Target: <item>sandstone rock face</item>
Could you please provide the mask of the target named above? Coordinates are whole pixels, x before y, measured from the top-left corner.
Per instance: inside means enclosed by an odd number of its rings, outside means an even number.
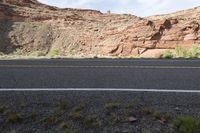
[[[29,53],[38,51],[42,51],[44,54],[48,54],[51,49],[55,49],[58,50],[60,55],[67,56],[71,56],[80,55],[84,57],[93,56],[131,56],[152,57],[156,58],[161,56],[163,52],[168,49],[173,49],[178,45],[188,48],[191,48],[192,44],[200,43],[200,7],[165,15],[142,18],[136,16],[124,14],[101,13],[101,12],[93,10],[73,9],[65,8],[67,9],[62,9],[45,5],[40,3],[36,0],[0,0],[0,36],[1,42],[0,47],[0,51],[7,54],[11,53],[18,48],[22,49],[24,53]]]

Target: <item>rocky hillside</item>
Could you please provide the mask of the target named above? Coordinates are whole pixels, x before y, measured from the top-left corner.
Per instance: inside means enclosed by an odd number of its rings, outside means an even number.
[[[68,8],[62,9],[45,5],[40,3],[35,0],[0,0],[0,38],[1,42],[0,47],[0,52],[4,54],[11,54],[15,53],[19,54],[28,55],[32,54],[37,55],[46,55],[53,54],[62,56],[73,57],[80,56],[84,57],[101,56],[121,56],[128,57],[132,56],[149,57],[160,57],[163,53],[165,51],[169,49],[173,49],[178,45],[182,46],[188,49],[190,49],[192,45],[200,43],[200,32],[199,28],[200,20],[200,6],[193,9],[182,11],[171,14],[142,18],[127,14],[121,14],[103,13],[93,10],[71,9]]]

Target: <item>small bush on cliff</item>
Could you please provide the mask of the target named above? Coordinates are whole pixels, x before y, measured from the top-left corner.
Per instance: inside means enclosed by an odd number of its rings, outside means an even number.
[[[176,52],[176,57],[189,58],[200,58],[200,45],[199,44],[195,44],[192,46],[192,50],[191,51],[187,51],[187,50],[180,46],[178,46],[175,48]]]
[[[191,54],[193,58],[200,58],[200,44],[194,44],[192,47],[192,49]]]
[[[22,55],[23,54],[22,49],[18,48],[16,50],[15,48],[14,54],[17,55]]]
[[[3,56],[5,54],[2,52],[0,52],[0,56]]]
[[[56,56],[60,53],[59,52],[57,49],[53,49],[53,48],[49,51],[49,55],[52,57]]]
[[[188,54],[187,50],[180,46],[178,46],[175,48],[176,54],[177,57],[186,58],[188,57]]]
[[[174,58],[173,57],[173,55],[171,51],[170,50],[166,50],[163,55],[162,57],[168,59]]]

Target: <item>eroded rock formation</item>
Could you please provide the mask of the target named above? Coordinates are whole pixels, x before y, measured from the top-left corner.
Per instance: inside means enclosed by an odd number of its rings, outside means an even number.
[[[178,44],[188,49],[190,49],[192,45],[200,43],[200,7],[198,7],[188,10],[178,12],[171,14],[142,18],[127,14],[121,14],[103,13],[93,10],[69,9],[70,8],[62,9],[45,5],[40,3],[35,0],[0,0],[0,36],[1,42],[0,47],[0,51],[6,54],[11,53],[16,49],[19,48],[25,53],[30,53],[39,51],[44,53],[44,55],[49,53],[53,49],[58,50],[60,55],[67,56],[73,56],[80,55],[84,57],[91,56],[130,56],[153,57],[160,57],[165,50],[170,49],[174,49]]]

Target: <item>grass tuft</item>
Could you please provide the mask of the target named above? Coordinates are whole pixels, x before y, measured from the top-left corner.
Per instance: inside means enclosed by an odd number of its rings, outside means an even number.
[[[52,48],[49,52],[48,54],[52,57],[58,56],[59,54],[59,50],[55,49]]]
[[[173,129],[174,133],[199,133],[200,131],[200,120],[199,118],[197,119],[192,118],[194,117],[188,116],[182,116],[177,118],[176,118],[173,123]]]
[[[2,105],[0,107],[0,114],[2,114],[6,112],[7,108],[6,106]]]
[[[120,105],[119,103],[107,103],[106,102],[105,107],[107,110],[112,110],[117,109],[121,106]]]
[[[141,111],[143,115],[148,115],[152,114],[152,112],[149,108],[145,107],[144,107],[140,109],[142,110]]]
[[[57,108],[58,106],[59,110],[63,110],[67,109],[68,105],[67,102],[63,101],[60,101],[57,105]]]
[[[131,102],[129,102],[126,107],[128,109],[133,109],[137,107],[137,104],[133,101]]]
[[[155,111],[152,115],[155,120],[161,120],[162,116],[161,112],[156,111],[156,113]]]
[[[194,44],[192,47],[192,49],[191,54],[193,58],[200,58],[200,44]]]
[[[62,132],[65,133],[79,133],[76,129],[72,128],[67,128]]]
[[[81,113],[80,111],[73,111],[69,113],[69,117],[74,120],[80,120],[82,118]]]
[[[177,46],[175,49],[176,53],[176,56],[180,58],[187,58],[188,56],[188,54],[187,50],[180,46]]]
[[[67,129],[69,127],[67,123],[63,122],[61,124],[60,122],[59,129]]]
[[[31,113],[30,118],[34,120],[36,120],[36,118],[38,114],[38,113],[35,108],[34,108]]]
[[[57,116],[53,114],[47,116],[42,120],[44,124],[51,125],[56,124],[58,120]]]
[[[120,119],[116,113],[112,112],[110,114],[111,122],[114,124],[120,122]]]
[[[7,133],[18,133],[14,130],[12,130]]]
[[[22,49],[18,48],[16,48],[13,54],[16,55],[23,55]]]
[[[6,115],[6,122],[9,123],[15,124],[16,123],[20,122],[22,119],[21,115],[19,113],[13,112],[8,112]]]
[[[79,105],[73,108],[74,111],[82,111],[86,106],[87,105],[83,102],[82,101]]]
[[[162,58],[169,59],[173,58],[173,54],[172,53],[170,50],[166,50],[162,56]]]
[[[145,129],[143,128],[141,133],[152,133],[147,129]]]
[[[92,128],[100,128],[101,126],[101,121],[100,120],[96,118],[91,116],[92,115],[87,115],[84,119],[84,123],[88,125],[87,126],[91,127]]]

